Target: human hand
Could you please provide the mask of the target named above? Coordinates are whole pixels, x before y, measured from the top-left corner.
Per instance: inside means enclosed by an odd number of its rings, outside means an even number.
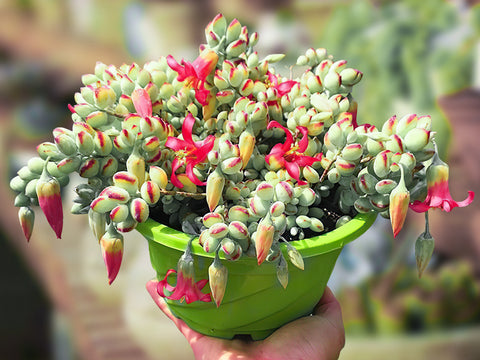
[[[195,358],[199,360],[306,360],[331,360],[338,359],[341,350],[345,343],[345,334],[340,306],[332,291],[327,287],[322,298],[314,309],[312,316],[307,316],[291,322],[276,330],[272,335],[261,341],[249,341],[237,339],[229,340],[214,338],[198,333],[187,326],[185,322],[177,318],[172,314],[164,300],[157,293],[158,280],[152,280],[147,283],[147,290],[161,310],[172,320],[180,331],[186,338],[192,348]]]

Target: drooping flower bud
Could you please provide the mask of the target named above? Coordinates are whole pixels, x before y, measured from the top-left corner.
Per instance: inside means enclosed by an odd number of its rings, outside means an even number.
[[[415,255],[418,274],[419,278],[421,277],[429,262],[432,256],[434,248],[434,239],[427,230],[420,235],[417,239],[415,243]]]
[[[390,203],[389,210],[393,233],[395,238],[403,226],[404,222],[406,218],[408,207],[410,199],[410,194],[408,190],[405,185],[404,174],[403,166],[400,166],[401,176],[400,180],[397,186],[391,191],[390,196]]]
[[[223,299],[225,293],[228,276],[228,271],[226,267],[222,264],[218,256],[218,252],[217,252],[213,262],[209,268],[209,282],[211,293],[217,307],[219,307]]]
[[[115,228],[111,222],[106,233],[101,237],[100,242],[101,249],[103,258],[106,266],[107,272],[108,281],[109,285],[114,281],[119,271],[121,264],[123,256],[124,241],[123,237]]]
[[[61,236],[63,225],[63,210],[60,189],[60,185],[57,179],[54,178],[49,175],[45,168],[36,184],[36,194],[41,208],[46,217],[48,222],[56,234],[57,238],[61,238]]]
[[[284,255],[281,255],[279,261],[277,265],[277,278],[285,290],[287,286],[289,278],[288,265],[283,256]]]
[[[295,247],[288,243],[287,244],[287,253],[289,258],[293,265],[300,269],[300,270],[304,270],[304,263],[303,259],[301,255]]]
[[[19,209],[18,215],[20,224],[22,228],[24,234],[28,242],[30,240],[32,233],[34,224],[35,214],[31,208],[30,207],[26,207],[24,206]]]

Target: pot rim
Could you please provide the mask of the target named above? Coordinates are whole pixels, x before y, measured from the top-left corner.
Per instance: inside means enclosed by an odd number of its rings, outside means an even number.
[[[314,256],[320,253],[326,253],[341,248],[346,244],[354,240],[368,230],[375,220],[377,215],[374,211],[366,214],[358,214],[348,222],[342,226],[329,232],[306,239],[293,241],[288,243],[295,247],[304,258]],[[163,245],[183,252],[186,248],[188,240],[192,237],[187,234],[169,227],[149,218],[146,222],[137,224],[136,230],[148,240],[157,242]],[[206,253],[197,241],[192,241],[192,252],[197,255],[212,258],[214,258],[215,253]],[[285,252],[288,245],[282,242],[279,247]],[[246,258],[242,257],[238,261]]]

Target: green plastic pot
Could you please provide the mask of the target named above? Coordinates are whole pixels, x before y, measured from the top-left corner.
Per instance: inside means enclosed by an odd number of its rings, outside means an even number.
[[[289,282],[286,290],[281,286],[276,277],[276,268],[273,264],[265,262],[258,266],[256,258],[242,257],[236,261],[221,261],[228,269],[228,281],[226,291],[221,305],[217,308],[214,302],[195,302],[188,304],[178,301],[166,300],[172,313],[186,322],[193,329],[208,336],[230,339],[237,335],[249,335],[255,340],[264,339],[281,326],[291,321],[311,313],[322,296],[338,256],[345,244],[357,238],[369,228],[376,218],[375,214],[359,214],[343,226],[330,232],[308,239],[290,242],[303,255],[305,270],[300,270],[288,262],[289,268]],[[190,236],[149,219],[148,221],[137,226],[137,230],[148,240],[151,264],[157,274],[157,279],[163,279],[169,269],[176,269],[178,260],[185,250]],[[208,268],[214,259],[214,254],[205,253],[199,243],[193,240],[192,249],[195,260],[195,281],[208,278]],[[286,245],[282,243],[281,248],[287,260]]]

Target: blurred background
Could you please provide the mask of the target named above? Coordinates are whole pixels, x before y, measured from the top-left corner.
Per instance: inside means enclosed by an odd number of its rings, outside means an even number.
[[[354,95],[359,103],[359,121],[380,125],[392,115],[402,116],[412,112],[432,115],[443,158],[450,161],[450,187],[454,200],[464,200],[468,189],[480,193],[480,120],[476,116],[480,108],[480,1],[454,0],[376,0],[235,0],[0,0],[0,144],[4,157],[0,165],[0,199],[6,207],[0,213],[0,359],[194,359],[187,343],[151,300],[144,286],[155,275],[150,268],[146,242],[134,233],[127,237],[124,264],[116,281],[108,288],[100,250],[83,218],[66,215],[64,238],[55,241],[42,216],[37,216],[35,233],[28,245],[21,233],[8,181],[41,142],[51,140],[51,130],[57,126],[71,126],[67,104],[73,103],[73,95],[81,86],[80,75],[93,72],[96,61],[117,65],[134,62],[142,63],[168,54],[193,60],[204,37],[203,27],[220,11],[230,20],[234,18],[261,35],[257,50],[261,53],[285,53],[284,72],[309,47],[324,47],[337,59],[343,58],[365,74]],[[423,214],[410,214],[410,225],[394,243],[387,221],[380,219],[362,238],[346,247],[339,259],[330,283],[342,305],[348,341],[340,359],[480,359],[480,204],[477,198],[468,208],[456,209],[448,216],[437,211],[431,214],[431,231],[436,240],[436,250],[431,264],[421,279],[417,278],[413,249],[414,241],[423,230]]]

